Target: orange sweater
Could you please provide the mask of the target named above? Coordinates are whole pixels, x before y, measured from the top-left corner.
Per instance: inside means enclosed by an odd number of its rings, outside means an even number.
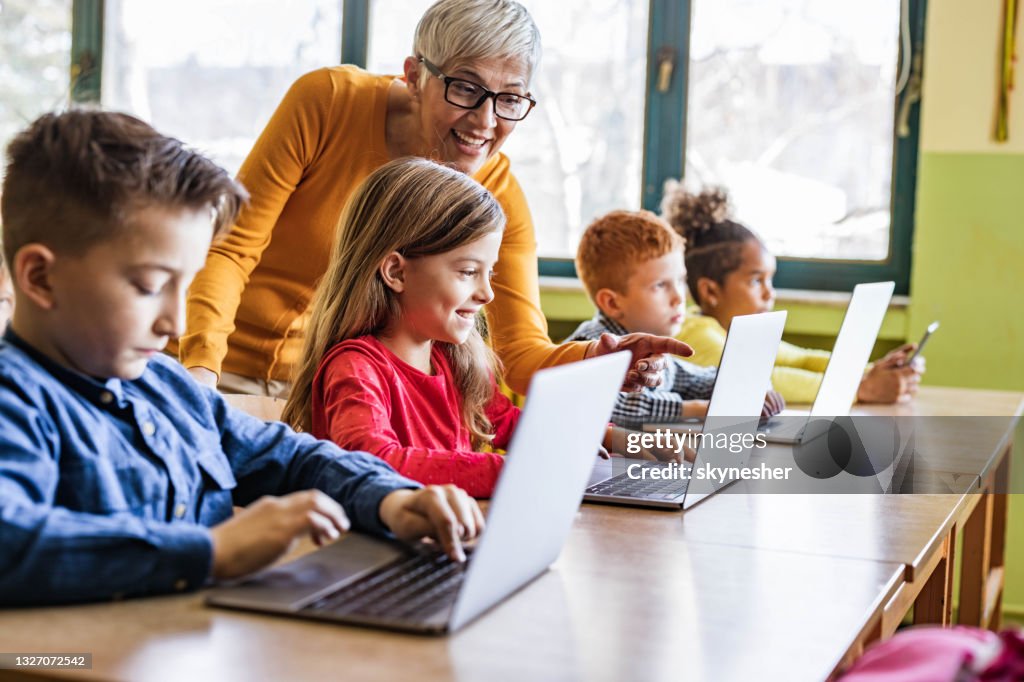
[[[185,332],[178,349],[182,364],[258,378],[288,380],[299,358],[315,285],[325,271],[339,219],[351,193],[374,170],[389,160],[384,136],[388,91],[395,77],[374,75],[352,66],[321,68],[302,77],[292,85],[238,173],[252,198],[228,236],[211,247],[206,264],[189,289]],[[553,345],[547,333],[547,323],[540,309],[535,235],[527,203],[504,154],[497,153],[473,177],[494,194],[509,218],[495,269],[494,300],[486,308],[492,343],[505,368],[505,382],[523,394],[533,372],[540,368],[582,359],[588,343]]]

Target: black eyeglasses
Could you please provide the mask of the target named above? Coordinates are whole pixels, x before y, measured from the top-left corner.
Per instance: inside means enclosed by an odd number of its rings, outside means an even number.
[[[489,98],[493,98],[495,115],[499,118],[512,121],[519,121],[525,118],[536,104],[535,100],[528,96],[510,92],[494,92],[474,82],[448,76],[442,73],[438,67],[421,56],[418,60],[436,77],[445,82],[445,101],[460,108],[472,110],[478,108]]]

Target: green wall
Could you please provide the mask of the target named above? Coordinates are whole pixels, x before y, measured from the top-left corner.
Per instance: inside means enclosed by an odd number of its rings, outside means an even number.
[[[1012,154],[923,153],[920,159],[917,216],[915,230],[909,329],[922,330],[933,318],[942,321],[941,329],[928,344],[926,384],[1024,391],[1024,274],[1024,155]]]

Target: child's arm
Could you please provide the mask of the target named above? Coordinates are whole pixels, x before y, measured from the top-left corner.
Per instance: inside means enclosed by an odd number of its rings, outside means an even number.
[[[787,342],[781,341],[776,357],[776,367],[787,367],[805,370],[812,372],[823,373],[827,366],[831,353],[825,350],[804,348]]]
[[[663,384],[656,389],[649,389],[633,393],[620,393],[613,408],[612,422],[622,427],[640,429],[647,423],[669,423],[688,418],[702,418],[706,412],[707,402],[711,395],[717,374],[717,367],[700,367],[670,356],[663,378]]]
[[[94,472],[80,471],[78,478],[62,480],[59,462],[63,436],[47,413],[21,397],[17,386],[1,385],[0,390],[0,412],[6,421],[0,432],[0,556],[0,603],[7,605],[52,604],[110,599],[120,595],[128,596],[196,589],[207,579],[211,562],[211,539],[207,528],[189,523],[170,523],[136,517],[126,510],[94,515],[54,505],[58,485],[78,485],[84,495]]]
[[[454,484],[475,497],[490,497],[504,461],[502,455],[444,448],[414,446],[404,440],[396,431],[391,421],[391,408],[387,380],[367,365],[352,366],[344,364],[345,355],[339,355],[324,374],[323,388],[324,420],[327,438],[345,449],[365,451],[375,455],[392,466],[400,473],[424,484]]]
[[[772,384],[775,390],[779,392],[788,403],[801,403],[806,404],[813,403],[823,378],[823,373],[796,368],[776,365],[772,372]]]
[[[282,422],[264,422],[229,406],[214,389],[200,387],[211,404],[221,437],[221,445],[237,481],[233,494],[235,504],[245,506],[267,495],[279,496],[310,489],[320,490],[343,506],[347,515],[357,529],[377,534],[386,534],[388,529],[382,524],[378,512],[380,504],[386,495],[399,488],[416,488],[419,484],[401,476],[379,459],[362,452],[342,452],[334,444],[316,439],[308,434],[298,434]]]

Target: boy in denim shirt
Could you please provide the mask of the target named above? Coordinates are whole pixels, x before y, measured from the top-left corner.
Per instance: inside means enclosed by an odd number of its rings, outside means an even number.
[[[474,537],[484,524],[477,505],[462,490],[449,486],[424,488],[400,476],[375,456],[347,452],[278,424],[263,423],[227,406],[218,393],[195,383],[184,369],[159,351],[182,331],[185,290],[204,263],[211,239],[231,224],[247,194],[220,167],[133,117],[116,113],[74,111],[43,116],[11,142],[2,193],[3,246],[16,297],[14,316],[0,347],[0,604],[62,603],[196,589],[211,579],[233,578],[262,568],[285,553],[297,537],[309,533],[318,544],[332,540],[349,527],[410,540],[433,536],[454,559],[464,559],[460,541]],[[233,515],[233,504],[248,506]]]

